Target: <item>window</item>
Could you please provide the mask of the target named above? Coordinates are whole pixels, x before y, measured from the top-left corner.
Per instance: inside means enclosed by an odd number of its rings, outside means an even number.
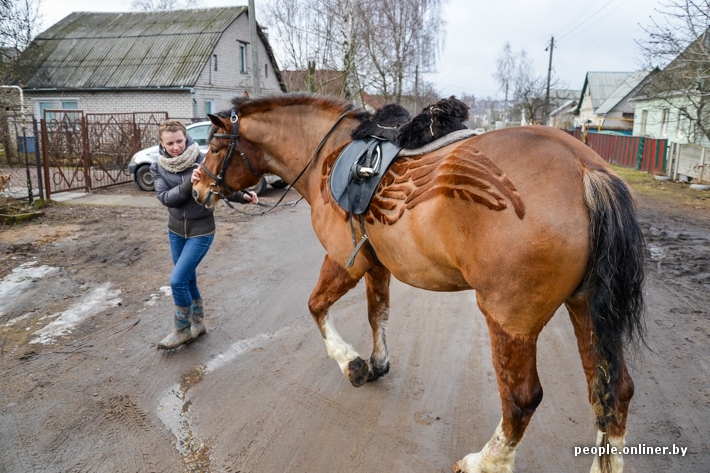
[[[268,64],[264,64],[265,74],[265,78],[268,78]]]
[[[188,134],[198,145],[203,146],[207,145],[207,140],[210,128],[210,124],[206,124],[204,125],[188,126],[187,129]]]
[[[662,115],[661,128],[661,137],[667,137],[668,124],[669,116],[669,110],[667,109],[663,109]]]
[[[205,114],[205,115],[209,114],[213,114],[215,111],[215,101],[213,100],[207,100],[204,102]]]
[[[640,126],[640,135],[645,135],[646,131],[647,119],[648,111],[646,110],[642,110]]]
[[[50,113],[45,117],[44,111],[48,109],[52,109],[56,107],[55,106],[53,101],[37,101],[36,104],[36,108],[39,119],[54,120],[54,114]]]
[[[247,73],[247,45],[244,43],[239,42],[239,53],[240,57],[239,58],[240,72],[243,73]]]
[[[61,104],[61,108],[65,110],[74,110],[78,109],[78,102],[76,101],[62,101]]]
[[[213,63],[213,69],[214,71],[218,71],[217,55],[215,54],[212,55]]]

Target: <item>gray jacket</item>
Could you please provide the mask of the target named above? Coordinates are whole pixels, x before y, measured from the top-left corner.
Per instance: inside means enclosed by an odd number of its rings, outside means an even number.
[[[179,173],[175,173],[168,171],[155,162],[151,166],[150,170],[154,180],[155,189],[158,200],[169,209],[169,215],[168,226],[169,230],[185,238],[214,234],[215,230],[214,209],[205,207],[197,203],[192,196],[192,184],[190,180],[193,168],[189,168]],[[198,163],[202,162],[204,155],[200,154],[196,161]],[[187,146],[192,145],[192,140],[188,138]]]

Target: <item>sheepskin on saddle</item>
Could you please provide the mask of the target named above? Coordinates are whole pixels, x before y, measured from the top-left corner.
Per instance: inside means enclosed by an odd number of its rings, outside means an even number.
[[[385,105],[367,118],[350,134],[353,140],[342,152],[334,164],[330,177],[330,187],[331,193],[339,206],[351,214],[360,215],[365,212],[380,181],[393,161],[401,155],[409,155],[422,154],[475,134],[467,128],[465,123],[468,118],[468,105],[452,96],[425,108],[413,120],[405,108],[396,104]],[[469,132],[448,140],[447,135],[462,130]]]

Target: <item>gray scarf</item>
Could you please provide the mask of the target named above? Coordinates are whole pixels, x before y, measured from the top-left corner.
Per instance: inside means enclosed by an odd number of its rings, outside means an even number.
[[[158,164],[168,171],[174,173],[178,173],[194,166],[196,160],[200,153],[199,145],[195,142],[194,142],[184,150],[183,153],[176,157],[171,157],[169,158],[160,153],[158,159]]]

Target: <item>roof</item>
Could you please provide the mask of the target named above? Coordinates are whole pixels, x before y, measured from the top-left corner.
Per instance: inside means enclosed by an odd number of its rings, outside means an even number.
[[[577,103],[576,99],[569,99],[564,102],[550,113],[550,116],[555,116],[562,113],[569,113],[574,110]]]
[[[710,30],[706,30],[662,70],[643,86],[635,95],[635,100],[657,97],[666,97],[678,93],[685,94],[700,89],[705,90],[707,86],[703,72],[706,70],[709,56],[708,50],[710,46]]]
[[[587,72],[581,94],[575,112],[577,114],[582,104],[585,93],[590,93],[592,100],[592,105],[595,110],[618,88],[632,72]]]
[[[242,14],[248,10],[246,6],[237,7],[131,13],[74,12],[37,36],[23,53],[22,62],[33,66],[20,73],[20,81],[25,88],[55,88],[59,89],[104,88],[159,88],[190,87],[196,84],[200,74],[225,30]],[[273,53],[263,32],[258,27],[259,35],[266,48],[279,81],[283,86]]]
[[[341,71],[316,69],[313,74],[313,91],[319,94],[337,97],[344,98],[345,78],[345,74]],[[308,91],[308,71],[304,70],[284,70],[283,75],[288,92]]]
[[[608,113],[617,106],[636,89],[638,88],[647,77],[655,71],[649,70],[645,70],[629,74],[625,80],[621,83],[595,111],[596,115],[603,115]],[[627,110],[622,110],[624,111],[633,112],[633,105]]]

